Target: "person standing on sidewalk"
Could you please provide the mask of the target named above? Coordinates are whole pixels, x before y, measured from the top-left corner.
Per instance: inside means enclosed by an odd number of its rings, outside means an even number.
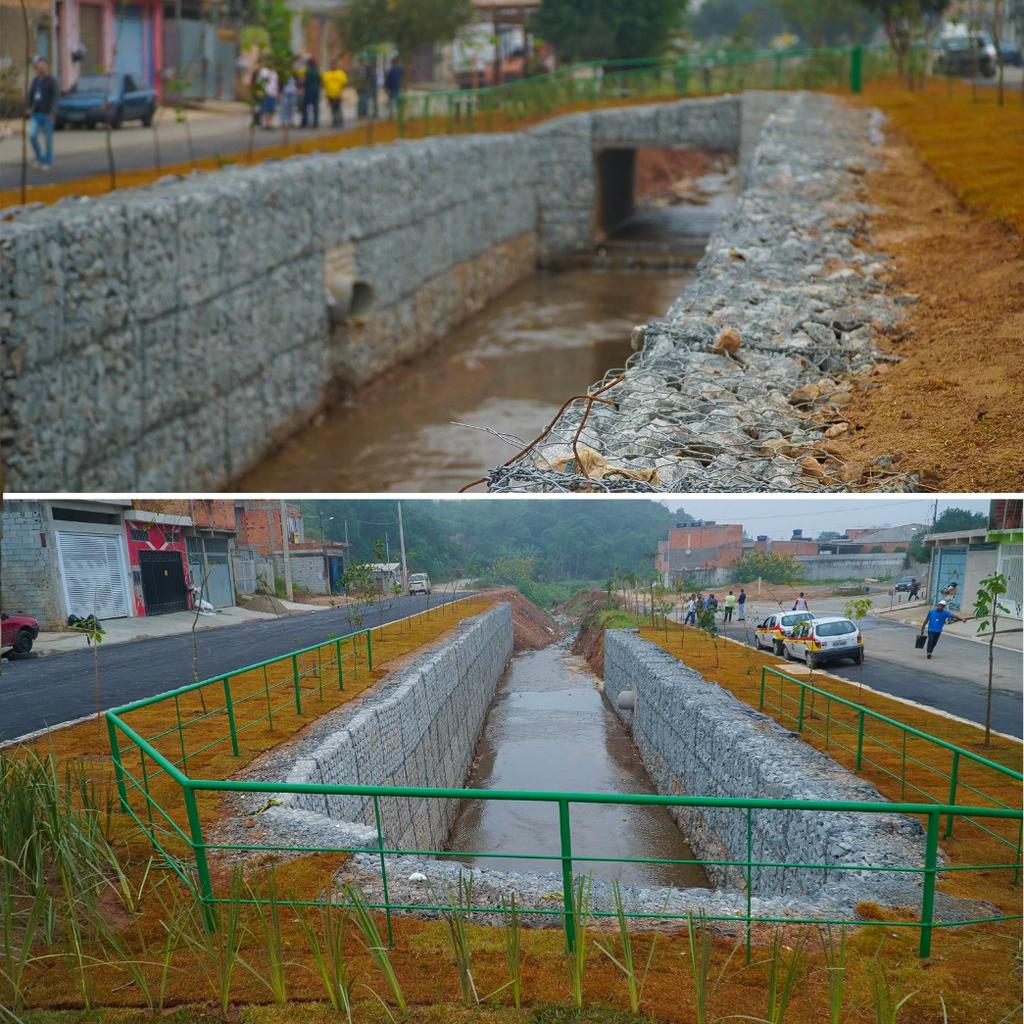
[[[321,74],[313,57],[309,57],[307,61],[306,70],[303,80],[303,86],[301,116],[301,127],[319,128],[319,114],[321,83]]]
[[[745,591],[742,587],[737,600],[738,610],[738,621],[742,622],[745,621],[745,609],[747,597]]]
[[[384,86],[388,101],[387,116],[389,120],[396,118],[402,87],[402,70],[399,60],[395,58],[385,76]]]
[[[794,602],[792,610],[797,611],[809,611],[809,607],[804,592],[800,592],[798,596]]]
[[[322,77],[324,93],[331,111],[331,127],[336,128],[344,128],[343,97],[343,91],[348,81],[348,77],[337,60],[334,67],[324,72]]]
[[[940,638],[945,624],[952,621],[960,622],[965,621],[961,617],[947,610],[947,604],[945,600],[940,600],[934,609],[929,611],[921,627],[922,637],[927,631],[927,641],[926,645],[927,659],[931,659],[935,648]]]
[[[731,622],[733,618],[733,613],[737,603],[737,599],[731,589],[724,600],[724,613],[723,622]]]
[[[58,88],[56,80],[49,72],[48,63],[43,57],[37,57],[34,62],[36,74],[29,88],[26,100],[26,115],[29,121],[28,132],[31,145],[36,158],[36,167],[49,172],[53,165],[53,136],[58,95]],[[44,135],[45,148],[41,151],[39,140],[40,131]]]
[[[684,625],[696,625],[697,599],[696,594],[691,594],[686,607],[686,614],[684,620]]]

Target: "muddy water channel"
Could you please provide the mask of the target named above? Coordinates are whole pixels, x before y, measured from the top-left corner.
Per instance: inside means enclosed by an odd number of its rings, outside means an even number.
[[[603,701],[595,678],[583,660],[570,654],[565,643],[515,656],[500,684],[482,733],[467,787],[483,789],[513,789],[629,793],[653,793],[655,789],[623,724]],[[573,857],[642,857],[685,860],[695,856],[664,807],[577,804],[571,807]],[[450,835],[450,849],[457,851],[559,854],[558,808],[551,804],[499,801],[464,801]],[[697,865],[603,863],[576,860],[574,871],[630,883],[688,887],[710,887],[705,872]],[[559,862],[508,858],[465,858],[477,867],[519,871],[560,871]]]
[[[630,353],[628,341],[631,327],[665,311],[690,277],[687,271],[572,270],[539,273],[520,283],[462,325],[430,352],[389,372],[349,401],[328,411],[321,423],[303,432],[240,482],[244,490],[362,490],[455,491],[513,455],[518,450],[487,432],[454,425],[452,421],[481,425],[531,441],[570,395],[584,390],[610,368],[621,366]]]

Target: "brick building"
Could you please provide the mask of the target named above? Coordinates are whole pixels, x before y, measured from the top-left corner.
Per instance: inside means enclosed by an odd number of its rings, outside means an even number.
[[[674,581],[690,578],[700,582],[719,582],[723,572],[736,564],[743,552],[743,526],[736,524],[721,524],[697,521],[691,524],[682,523],[670,529],[667,539],[659,543],[656,568],[666,586],[671,586]]]

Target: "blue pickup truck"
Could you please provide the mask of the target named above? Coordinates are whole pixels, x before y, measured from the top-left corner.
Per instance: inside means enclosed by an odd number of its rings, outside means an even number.
[[[127,120],[140,120],[145,127],[151,125],[157,104],[155,89],[139,86],[137,76],[125,73],[96,73],[82,75],[71,89],[61,95],[58,103],[55,127],[61,129],[68,125],[84,125],[93,129],[98,123],[109,123],[112,128],[119,128]]]

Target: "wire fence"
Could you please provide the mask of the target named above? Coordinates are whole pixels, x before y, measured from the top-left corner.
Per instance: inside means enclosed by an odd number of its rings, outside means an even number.
[[[1022,915],[995,911],[990,903],[954,902],[936,915],[936,886],[941,873],[975,873],[988,879],[1005,877],[1007,896],[1020,879],[1022,811],[984,791],[983,774],[1019,784],[1022,774],[766,667],[762,675],[762,705],[775,699],[800,732],[818,731],[832,744],[856,751],[858,768],[874,767],[893,774],[877,754],[883,748],[903,756],[902,782],[924,802],[829,801],[715,796],[459,789],[447,787],[345,785],[191,777],[189,765],[218,746],[230,752],[219,774],[234,775],[240,754],[239,737],[252,727],[297,721],[303,707],[330,686],[342,688],[349,673],[373,669],[371,630],[360,630],[265,662],[113,710],[105,714],[120,805],[177,875],[210,911],[233,898],[218,890],[213,860],[258,855],[261,862],[308,855],[334,855],[335,866],[324,865],[323,890],[314,898],[276,900],[298,906],[339,902],[333,874],[351,855],[371,856],[379,867],[380,887],[366,905],[385,914],[390,939],[394,913],[443,913],[455,910],[453,891],[413,900],[403,884],[395,886],[393,857],[468,860],[513,859],[556,868],[561,882],[555,903],[519,904],[520,913],[559,923],[572,950],[579,925],[579,884],[584,872],[599,864],[701,865],[728,879],[740,903],[726,912],[708,912],[707,919],[742,926],[749,947],[754,924],[838,925],[918,929],[920,957],[929,957],[934,930],[1017,921]],[[607,856],[573,850],[572,809],[594,804],[660,806],[695,815],[741,814],[744,852],[710,859]],[[500,848],[475,851],[422,848],[396,843],[383,821],[407,820],[430,801],[536,801],[553,807],[552,852]],[[828,862],[781,858],[769,840],[784,816],[913,815],[924,825],[922,855],[880,863],[826,858]],[[267,795],[267,806],[284,794],[358,798],[370,812],[373,842],[337,843],[299,829],[282,842],[261,832],[254,842],[213,826],[209,809],[243,795]],[[774,871],[776,880],[814,878],[816,889],[847,872],[918,881],[920,894],[916,912],[873,916],[782,912],[765,884]],[[948,838],[960,824],[982,830],[987,842],[977,849],[980,863],[942,863],[939,845],[943,827]],[[144,736],[124,720],[133,712],[159,705],[173,712],[173,725]],[[666,904],[661,909],[629,908],[625,916],[645,922],[684,920],[693,908]],[[908,780],[906,766],[928,766],[948,789],[945,800]],[[495,899],[461,909],[480,915],[505,915],[509,904]],[[906,749],[911,738],[926,750],[951,755],[951,769],[940,769],[926,753]],[[203,693],[206,702],[183,717],[181,703]],[[883,726],[905,737],[896,746],[882,736]],[[616,916],[607,905],[588,911],[593,918]],[[401,813],[387,802],[405,805]],[[969,803],[956,802],[966,791]]]

